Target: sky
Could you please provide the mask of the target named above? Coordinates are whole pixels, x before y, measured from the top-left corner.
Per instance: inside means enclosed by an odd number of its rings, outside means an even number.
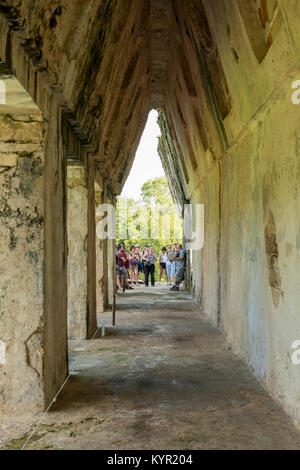
[[[121,196],[128,198],[133,198],[136,200],[140,199],[141,188],[147,180],[166,175],[165,174],[157,150],[158,141],[157,138],[160,134],[160,129],[157,123],[158,112],[153,109],[149,114],[147,123],[138,148],[136,154],[134,162],[130,173],[123,189]]]

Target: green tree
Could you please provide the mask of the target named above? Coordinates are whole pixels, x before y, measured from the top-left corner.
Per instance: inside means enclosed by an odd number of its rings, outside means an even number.
[[[169,188],[167,181],[165,177],[158,177],[151,180],[146,181],[142,187],[141,191],[142,199],[146,204],[150,204],[150,206],[164,206],[171,207],[173,203],[172,197]]]

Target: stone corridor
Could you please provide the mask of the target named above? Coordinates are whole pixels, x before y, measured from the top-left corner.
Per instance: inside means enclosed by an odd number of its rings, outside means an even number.
[[[69,377],[67,340],[71,340],[71,363],[74,372],[30,447],[91,448],[187,447],[192,448],[297,448],[298,437],[284,412],[300,430],[300,318],[299,314],[300,218],[300,0],[0,0],[0,414],[1,430],[0,445],[26,434],[32,425],[32,416],[41,416]],[[189,299],[163,297],[163,293],[126,295],[118,313],[118,326],[110,336],[91,340],[97,331],[97,313],[106,312],[115,288],[115,242],[114,223],[109,231],[108,212],[114,211],[131,169],[150,110],[157,110],[161,135],[158,141],[158,152],[178,213],[194,233],[184,234]],[[257,384],[256,378],[274,403]],[[204,207],[204,220],[198,214]],[[255,381],[245,367],[252,369]],[[225,337],[232,349],[226,349]]]
[[[300,436],[285,413],[265,392],[243,362],[233,353],[221,334],[199,311],[199,307],[186,292],[170,293],[165,286],[147,290],[142,287],[131,293],[121,294],[118,299],[117,324],[115,328],[111,327],[111,312],[98,315],[98,325],[105,324],[105,336],[101,337],[102,327],[94,340],[70,341],[70,378],[56,402],[29,443],[27,449],[219,449],[299,449]],[[28,432],[23,438],[6,443],[6,448],[16,449],[22,447],[28,436]]]

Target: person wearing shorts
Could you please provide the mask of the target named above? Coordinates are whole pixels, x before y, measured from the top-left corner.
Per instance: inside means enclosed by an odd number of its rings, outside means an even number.
[[[130,265],[129,266],[129,271],[130,275],[131,285],[136,284],[134,285],[138,285],[138,275],[139,273],[138,268],[139,256],[137,252],[136,254],[136,248],[134,245],[130,247],[129,260]]]
[[[118,247],[118,251],[117,255],[118,259],[118,270],[119,280],[120,280],[120,276],[124,275],[125,277],[125,284],[127,289],[133,289],[132,286],[129,286],[128,279],[128,270],[130,265],[129,260],[129,256],[126,252],[125,244],[121,243],[120,243]],[[120,282],[118,284],[119,290],[120,288]]]
[[[163,273],[165,273],[167,279],[166,267],[167,259],[166,251],[167,252],[166,248],[164,247],[163,246],[162,251],[159,257],[159,266],[160,270],[159,279],[159,284],[161,281]],[[168,282],[168,279],[167,280]]]
[[[168,248],[166,255],[167,257],[166,265],[167,279],[168,285],[172,285],[172,276],[175,284],[175,272],[174,267],[175,269],[175,264],[173,260],[174,256],[172,245],[169,245]]]

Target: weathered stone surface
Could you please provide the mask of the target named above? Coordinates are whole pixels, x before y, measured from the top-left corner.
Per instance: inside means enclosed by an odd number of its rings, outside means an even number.
[[[15,167],[17,163],[18,158],[18,154],[14,153],[10,153],[2,154],[0,152],[0,167]]]
[[[96,309],[97,313],[102,313],[108,305],[108,299],[109,295],[108,290],[108,274],[107,263],[108,265],[107,256],[107,248],[108,246],[107,239],[102,239],[98,238],[97,233],[97,225],[101,220],[103,218],[98,215],[99,214],[98,210],[104,202],[103,194],[104,196],[103,180],[99,185],[99,181],[95,183],[95,199],[96,221]]]
[[[0,105],[0,177],[1,193],[0,197],[1,267],[0,277],[1,305],[0,338],[5,346],[5,361],[1,361],[1,413],[11,414],[41,411],[48,405],[67,376],[67,363],[66,334],[67,330],[66,313],[66,248],[65,237],[66,231],[64,197],[65,192],[64,167],[62,156],[62,141],[57,110],[54,105],[46,123],[41,113],[17,80],[13,76],[3,77],[9,91],[5,105]]]
[[[71,339],[86,339],[92,337],[97,328],[96,319],[96,249],[95,226],[95,206],[94,183],[94,175],[90,168],[88,172],[84,166],[77,166],[73,165],[68,167],[68,255],[69,259],[68,266],[68,337]]]
[[[168,143],[173,138],[177,153],[183,153],[184,163],[177,158],[181,168],[181,176],[176,179],[185,183],[186,196],[194,203],[205,203],[205,242],[203,250],[192,254],[193,291],[207,315],[226,331],[228,339],[255,372],[270,393],[279,400],[299,425],[298,395],[300,386],[298,368],[291,361],[291,343],[300,336],[300,325],[297,315],[299,300],[299,242],[299,220],[295,216],[299,211],[299,193],[298,116],[300,109],[291,102],[291,85],[300,75],[298,63],[300,44],[292,12],[297,7],[290,2],[282,2],[289,22],[278,29],[272,45],[268,44],[257,62],[255,48],[245,33],[245,20],[238,8],[238,1],[203,1],[204,10],[199,2],[173,2],[173,31],[170,49],[171,60],[168,72],[165,109],[171,127],[161,143],[161,155],[168,166]],[[258,36],[258,30],[252,27],[251,34]],[[172,179],[173,165],[167,172]],[[203,34],[208,23],[210,33]],[[208,22],[205,27],[204,12]],[[201,46],[197,52],[196,44]]]
[[[21,153],[23,152],[29,155],[37,150],[39,146],[36,144],[31,144],[15,143],[2,143],[4,144],[0,144],[0,153],[14,153],[18,152]]]
[[[87,222],[88,226],[87,249],[88,293],[87,320],[87,338],[92,338],[97,330],[97,316],[96,308],[97,310],[96,295],[96,277],[97,273],[96,266],[96,227],[95,204],[95,162],[91,158],[88,162],[87,172],[88,194],[88,215]]]
[[[84,167],[77,167],[69,166],[67,171],[68,201],[68,255],[69,259],[68,264],[68,337],[71,339],[87,339],[87,306],[88,299],[87,284],[88,280],[87,269],[87,253],[88,247],[87,243],[88,231],[88,224],[87,220],[88,214],[88,192],[86,171]]]
[[[44,339],[45,355],[44,360],[45,406],[48,406],[67,377],[68,369],[67,344],[67,214],[66,191],[66,163],[62,132],[62,121],[60,111],[56,103],[51,101],[49,97],[49,114],[45,126],[45,190],[44,194],[45,206],[45,243],[44,278],[44,296],[45,332]]]
[[[0,147],[6,149],[6,154],[0,154],[0,183],[1,187],[0,204],[0,280],[0,336],[3,347],[0,362],[0,414],[18,413],[30,410],[42,410],[44,405],[43,361],[44,355],[43,335],[44,321],[43,303],[44,299],[43,289],[44,249],[44,158],[43,123],[36,125],[34,131],[34,139],[39,138],[39,144],[21,143],[2,144],[16,125],[16,133],[21,132],[28,124],[13,121],[0,114]],[[25,128],[24,135],[29,130]]]
[[[65,0],[60,9],[55,0],[46,3],[16,0],[6,0],[5,4],[11,7],[0,11],[0,58],[18,78],[43,111],[47,125],[46,194],[45,200],[46,248],[46,320],[51,331],[45,343],[45,352],[50,370],[49,397],[63,380],[66,369],[65,313],[66,297],[65,211],[64,200],[65,183],[63,155],[71,158],[79,154],[92,181],[95,159],[103,181],[113,195],[119,193],[130,170],[137,145],[149,110],[154,106],[160,109],[163,130],[160,151],[175,199],[182,204],[184,200],[205,204],[205,243],[202,251],[194,251],[191,256],[192,289],[205,313],[226,332],[228,339],[272,394],[299,424],[299,368],[291,362],[291,343],[300,337],[299,307],[299,253],[300,247],[299,208],[299,107],[291,102],[292,83],[300,78],[299,60],[300,52],[299,3],[291,0],[264,0],[250,3],[246,0],[165,0],[121,1]],[[88,246],[94,246],[94,186],[90,184],[88,199]],[[0,176],[8,182],[18,166],[32,165],[35,159],[10,156],[14,166],[1,166]],[[93,263],[93,249],[89,252],[88,273],[91,311],[94,312],[96,268]],[[1,143],[10,155],[19,152],[22,136],[18,129],[15,152],[5,139]],[[15,246],[9,227],[3,226],[1,232],[3,244]],[[107,248],[110,292],[114,275],[112,268],[113,249]],[[32,192],[32,178],[22,185],[26,194]],[[22,95],[22,108],[28,107],[28,100]],[[2,111],[14,117],[8,105]],[[7,134],[13,138],[8,118]],[[64,135],[62,121],[68,131]]]

